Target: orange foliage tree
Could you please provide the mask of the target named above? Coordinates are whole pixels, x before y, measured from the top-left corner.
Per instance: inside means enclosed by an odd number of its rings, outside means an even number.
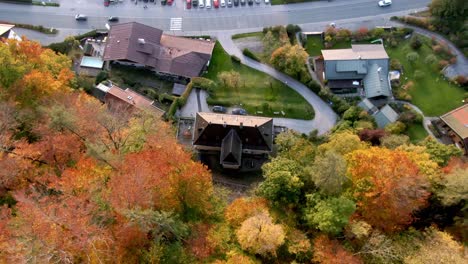
[[[321,235],[314,239],[314,249],[313,260],[319,263],[326,264],[358,264],[363,262],[359,257],[355,256],[350,252],[346,251],[343,247],[339,242],[335,240],[331,240],[325,235]]]
[[[412,153],[401,151],[374,147],[366,150],[357,150],[347,155],[348,165],[348,173],[352,180],[354,196],[357,200],[359,214],[366,222],[387,232],[391,232],[400,230],[412,222],[412,213],[416,210],[420,209],[425,206],[429,193],[426,189],[428,185],[427,180],[424,176],[420,174],[418,167],[409,157]]]

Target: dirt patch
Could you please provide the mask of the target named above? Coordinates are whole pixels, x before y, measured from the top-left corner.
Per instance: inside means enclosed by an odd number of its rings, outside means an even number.
[[[250,50],[255,53],[263,53],[263,45],[261,37],[255,36],[251,37],[247,37],[233,40],[237,47],[241,50],[245,49],[246,48]]]

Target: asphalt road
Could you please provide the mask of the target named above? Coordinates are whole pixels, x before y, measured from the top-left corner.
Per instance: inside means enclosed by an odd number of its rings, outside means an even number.
[[[104,8],[102,0],[60,0],[61,7],[46,7],[0,3],[0,20],[10,22],[40,25],[62,29],[70,29],[79,30],[99,28],[104,28],[108,16],[118,16],[121,22],[136,21],[168,31],[171,31],[171,19],[182,18],[180,23],[172,28],[176,34],[180,32],[209,32],[227,30],[237,30],[270,26],[281,24],[303,24],[366,17],[379,16],[411,10],[416,10],[426,6],[431,0],[393,0],[393,6],[381,8],[377,6],[377,0],[341,0],[312,2],[289,5],[270,6],[263,3],[259,5],[205,9],[196,8],[186,9],[184,0],[175,0],[174,6],[164,6],[147,3],[148,8],[143,8],[142,1],[135,5],[131,0],[125,0],[121,3]],[[78,13],[88,15],[88,21],[81,22],[75,21],[74,16]]]

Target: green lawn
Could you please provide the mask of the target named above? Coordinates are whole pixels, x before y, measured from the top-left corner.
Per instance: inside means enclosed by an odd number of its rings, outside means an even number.
[[[250,33],[245,33],[237,34],[233,35],[232,38],[233,40],[242,38],[251,37],[263,37],[263,32],[248,32]]]
[[[307,42],[305,48],[309,55],[312,56],[317,56],[321,55],[321,50],[325,48],[322,39],[320,35],[312,35],[307,37]],[[342,49],[351,48],[351,43],[342,41],[343,42],[339,42],[335,43],[331,49]]]
[[[217,76],[219,72],[234,70],[240,73],[241,77],[241,86],[236,90],[226,88],[220,84],[215,90],[213,96],[208,99],[208,104],[217,104],[227,106],[242,105],[250,114],[254,114],[258,111],[262,111],[262,116],[283,116],[281,115],[275,115],[274,112],[285,111],[285,117],[310,120],[314,118],[314,110],[299,94],[280,82],[266,74],[241,64],[233,63],[230,57],[224,50],[220,44],[216,43],[213,53],[208,72],[204,77],[217,81]]]
[[[415,143],[427,137],[428,135],[427,131],[425,130],[422,124],[411,124],[413,125],[409,126],[406,132],[406,133],[410,138],[411,142]]]
[[[408,91],[412,98],[412,103],[419,107],[423,111],[426,116],[438,116],[450,111],[461,106],[464,93],[463,89],[456,86],[445,80],[441,74],[439,74],[434,65],[429,65],[424,62],[427,55],[434,53],[431,48],[429,39],[424,38],[424,45],[418,50],[419,58],[416,62],[412,63],[407,61],[406,56],[408,53],[413,51],[410,45],[410,41],[406,40],[400,43],[397,48],[386,48],[387,52],[391,58],[398,59],[404,68],[404,73],[402,76],[402,82],[403,84],[409,81],[414,81],[414,86]],[[414,73],[417,69],[425,74],[421,79],[414,79]]]

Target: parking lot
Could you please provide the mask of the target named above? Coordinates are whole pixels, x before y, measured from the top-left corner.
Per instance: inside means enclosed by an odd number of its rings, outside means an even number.
[[[150,9],[158,7],[168,8],[181,9],[189,11],[196,10],[204,10],[208,11],[211,10],[222,11],[223,9],[240,8],[249,8],[270,7],[270,0],[152,0],[117,0],[119,1],[102,0],[103,2],[102,6],[105,6],[109,8],[122,7],[128,6],[139,7],[145,9]],[[79,3],[87,0],[73,0]]]

